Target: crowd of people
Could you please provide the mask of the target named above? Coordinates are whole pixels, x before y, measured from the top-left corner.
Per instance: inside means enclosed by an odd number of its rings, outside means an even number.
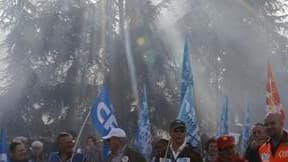
[[[194,147],[186,142],[186,136],[187,130],[184,122],[180,120],[175,120],[170,124],[169,131],[170,139],[159,139],[153,141],[153,147],[151,157],[147,159],[145,156],[131,148],[129,144],[129,139],[125,131],[120,128],[112,128],[109,133],[100,140],[92,136],[87,137],[84,148],[80,151],[75,151],[75,138],[69,132],[63,132],[59,134],[55,140],[57,147],[57,152],[46,153],[43,151],[44,145],[41,141],[34,141],[29,145],[26,140],[14,138],[11,142],[9,148],[9,158],[10,162],[105,162],[103,161],[112,162],[192,162],[272,162],[288,162],[288,135],[284,128],[284,121],[280,114],[274,113],[270,113],[266,115],[263,123],[257,123],[253,126],[245,155],[240,155],[237,150],[237,145],[233,136],[228,135],[224,135],[216,138],[212,137],[208,139],[203,147]],[[103,141],[109,144],[110,151],[108,157],[103,158],[102,149]]]

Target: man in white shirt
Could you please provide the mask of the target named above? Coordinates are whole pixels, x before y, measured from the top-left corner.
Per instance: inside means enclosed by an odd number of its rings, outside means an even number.
[[[127,136],[124,130],[120,128],[112,128],[108,134],[102,138],[107,141],[110,147],[111,151],[111,152],[106,162],[146,162],[145,158],[139,153],[135,151],[128,147],[127,146]]]

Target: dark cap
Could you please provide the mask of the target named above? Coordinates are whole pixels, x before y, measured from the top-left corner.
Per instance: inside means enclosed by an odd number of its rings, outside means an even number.
[[[173,130],[177,128],[185,128],[186,129],[185,123],[182,121],[177,119],[173,121],[170,125],[169,129],[171,130],[172,129]]]

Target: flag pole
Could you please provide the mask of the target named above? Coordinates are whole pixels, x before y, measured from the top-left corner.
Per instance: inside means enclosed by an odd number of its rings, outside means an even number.
[[[167,147],[165,151],[164,160],[166,161],[168,155],[168,151],[171,144],[171,137],[168,142],[168,143]]]
[[[72,156],[71,157],[70,162],[72,162],[74,156],[76,151],[78,150],[76,150],[80,140],[80,138],[83,132],[84,128],[85,127],[91,113],[91,109],[89,109],[89,111],[85,118],[85,119],[82,125],[81,126],[81,127],[77,136],[73,150]]]
[[[72,152],[75,152],[77,147],[80,140],[80,138],[83,132],[84,128],[85,127],[87,122],[89,118],[91,113],[91,109],[90,108],[88,113],[89,114],[87,114],[85,119],[80,129],[77,137],[75,143],[74,150],[73,148],[74,151]]]

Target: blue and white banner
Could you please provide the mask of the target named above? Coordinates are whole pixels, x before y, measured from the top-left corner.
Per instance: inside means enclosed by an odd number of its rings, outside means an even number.
[[[1,140],[0,138],[0,162],[8,162],[7,148],[7,144],[6,131],[3,129],[1,129],[0,136]]]
[[[223,107],[221,115],[221,118],[219,123],[218,128],[216,135],[216,137],[219,137],[224,135],[228,135],[229,133],[229,109],[228,96],[225,96],[223,102]]]
[[[181,95],[180,102],[181,104],[183,100],[187,89],[187,87],[194,86],[192,71],[191,66],[189,52],[188,46],[188,42],[186,40],[185,42],[183,58],[182,67],[181,85]]]
[[[185,123],[187,131],[187,142],[188,142],[193,146],[197,147],[200,142],[200,138],[198,121],[197,118],[196,111],[193,105],[193,94],[191,88],[192,87],[187,87],[187,89],[184,97],[182,103],[177,119],[181,120]]]
[[[250,105],[247,105],[246,109],[245,110],[244,116],[244,120],[242,129],[240,145],[240,153],[243,155],[245,155],[245,152],[247,148],[250,135],[251,124],[250,121],[251,120],[250,117]]]
[[[112,128],[117,128],[118,126],[117,120],[116,119],[113,113],[113,108],[110,97],[108,88],[105,86],[104,86],[99,96],[93,106],[90,115],[92,119],[92,122],[97,131],[102,137],[107,135],[111,129]],[[107,141],[104,141],[103,150],[103,154],[104,158],[107,158],[109,152],[109,148],[106,142]]]
[[[193,77],[190,60],[188,45],[188,44],[187,40],[185,42],[182,67],[181,86],[180,110],[177,118],[183,121],[185,124],[187,128],[187,140],[191,145],[196,146],[200,143],[200,139],[199,128],[194,101],[193,91],[194,86]]]
[[[106,136],[112,128],[114,128],[118,127],[118,124],[115,117],[113,113],[113,107],[110,98],[109,91],[107,87],[103,87],[103,88],[100,95],[97,99],[92,108],[90,116],[91,116],[92,120],[94,126],[100,135],[101,134],[102,136]]]
[[[138,129],[136,133],[135,145],[138,151],[145,156],[146,160],[149,161],[152,150],[151,140],[152,140],[151,130],[151,126],[149,116],[149,112],[147,100],[146,88],[144,86],[144,92],[141,105],[141,108],[139,112],[138,123]]]

